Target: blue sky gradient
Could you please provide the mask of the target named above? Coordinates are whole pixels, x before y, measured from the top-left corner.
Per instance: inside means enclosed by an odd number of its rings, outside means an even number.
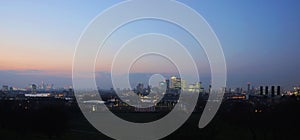
[[[253,82],[256,86],[261,85],[275,84],[289,87],[295,85],[300,84],[299,64],[300,56],[300,1],[296,0],[267,0],[263,1],[259,0],[244,1],[228,0],[217,1],[179,0],[194,9],[204,17],[215,31],[222,45],[226,59],[228,71],[228,86],[245,86],[247,82]],[[0,16],[1,20],[0,25],[0,84],[4,84],[20,86],[30,82],[38,82],[45,77],[45,82],[48,78],[58,84],[63,84],[50,79],[61,77],[65,79],[71,75],[72,62],[74,50],[81,33],[92,19],[105,9],[121,1],[115,0],[94,0],[90,1],[76,0],[72,1],[50,0],[41,1],[35,0],[16,0],[12,1],[8,0],[0,0]],[[112,39],[112,42],[122,39],[127,39],[137,34],[148,32],[159,32],[171,35],[179,39],[193,50],[194,44],[192,40],[187,37],[185,33],[178,28],[156,21],[141,21],[120,29],[119,33],[125,33],[126,37],[118,38],[118,34]],[[43,75],[36,73],[29,73],[34,77],[29,80],[18,80],[19,75],[31,70],[43,71]],[[199,55],[195,54],[193,56],[198,57],[199,63],[203,64],[202,70],[208,71],[204,52],[199,51]],[[71,84],[69,80],[65,80],[67,84]],[[203,75],[209,74],[204,71]]]

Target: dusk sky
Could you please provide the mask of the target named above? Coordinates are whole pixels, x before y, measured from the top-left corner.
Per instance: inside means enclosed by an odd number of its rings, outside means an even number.
[[[300,85],[300,75],[299,71],[300,67],[300,24],[300,1],[296,0],[254,0],[244,1],[230,0],[216,1],[182,0],[180,1],[194,9],[204,17],[213,29],[221,42],[226,60],[228,72],[228,86],[236,87],[239,86],[245,86],[247,82],[252,82],[254,86],[275,84],[273,85],[281,85],[288,88],[295,85]],[[7,84],[12,86],[25,87],[31,82],[39,83],[43,80],[62,86],[71,84],[72,64],[73,56],[76,45],[81,34],[92,19],[106,9],[121,1],[113,0],[94,0],[90,1],[78,0],[67,1],[55,0],[45,0],[41,1],[37,0],[0,0],[0,7],[0,85]],[[155,32],[163,33],[171,36],[181,41],[192,53],[199,65],[199,74],[207,77],[209,73],[206,57],[204,51],[193,51],[196,43],[185,32],[173,25],[159,21],[149,21],[148,20],[135,22],[117,31],[106,43],[107,51],[113,53],[119,43],[142,33]],[[141,62],[140,67],[137,63],[133,72],[156,73],[156,69],[153,69],[154,65],[145,68]],[[102,72],[108,72],[110,63],[103,63],[97,65],[97,71]],[[105,59],[109,59],[112,54],[109,53],[104,56],[100,56]],[[168,73],[168,68],[162,68],[161,72]],[[149,60],[155,60],[155,57],[144,61],[151,63]]]

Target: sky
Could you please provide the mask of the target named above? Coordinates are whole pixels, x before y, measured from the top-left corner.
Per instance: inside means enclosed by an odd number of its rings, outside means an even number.
[[[228,73],[227,85],[232,87],[245,86],[247,82],[251,82],[254,86],[265,85],[281,85],[285,87],[300,85],[299,63],[300,57],[300,1],[296,0],[259,0],[243,1],[229,0],[215,1],[181,0],[179,1],[194,9],[203,16],[212,28],[220,40],[225,55]],[[39,83],[42,81],[52,82],[57,85],[66,85],[71,84],[72,64],[73,57],[77,42],[81,34],[89,23],[98,15],[106,9],[115,4],[122,1],[114,0],[93,0],[89,1],[79,0],[70,1],[52,0],[29,0],[25,1],[21,0],[0,0],[0,84],[5,84],[15,86],[23,87],[32,82]],[[108,72],[111,65],[110,61],[113,55],[121,43],[137,35],[150,32],[157,32],[169,35],[178,40],[188,48],[196,61],[199,69],[200,76],[207,77],[210,69],[205,54],[193,39],[186,32],[172,24],[161,21],[153,20],[143,20],[127,25],[120,29],[107,41],[105,45],[107,53],[97,57],[103,59],[97,63],[96,69],[100,73],[104,73]],[[163,67],[158,71],[154,68],[160,64],[152,65],[155,58],[148,57],[151,59],[143,59],[134,66],[133,73],[169,73],[169,68],[174,66]],[[159,62],[162,67],[165,61],[154,61]]]

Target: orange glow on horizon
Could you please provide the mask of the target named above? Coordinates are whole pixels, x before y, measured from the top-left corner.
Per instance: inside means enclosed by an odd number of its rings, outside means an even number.
[[[19,42],[0,42],[1,49],[0,54],[0,70],[18,70],[16,71],[34,70],[47,71],[57,73],[71,73],[72,67],[73,53],[72,49],[68,49],[64,48],[60,49],[55,49],[54,47],[50,48],[40,47],[33,47],[36,46],[43,46],[45,45],[41,45],[33,44],[35,45],[25,44],[16,44]]]

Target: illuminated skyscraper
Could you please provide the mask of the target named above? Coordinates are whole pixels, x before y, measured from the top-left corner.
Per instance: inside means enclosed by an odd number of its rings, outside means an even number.
[[[201,89],[201,82],[197,82],[194,84],[189,85],[188,90],[190,92],[202,92]]]
[[[170,79],[170,88],[173,89],[175,88],[176,83],[177,79],[176,81],[177,78],[174,76],[173,75]]]
[[[181,88],[182,90],[186,90],[187,89],[186,80],[181,79]]]
[[[181,82],[181,78],[178,78],[174,76],[172,76],[171,79],[170,88],[173,89],[181,89],[181,85],[182,87],[181,83],[182,84]]]

